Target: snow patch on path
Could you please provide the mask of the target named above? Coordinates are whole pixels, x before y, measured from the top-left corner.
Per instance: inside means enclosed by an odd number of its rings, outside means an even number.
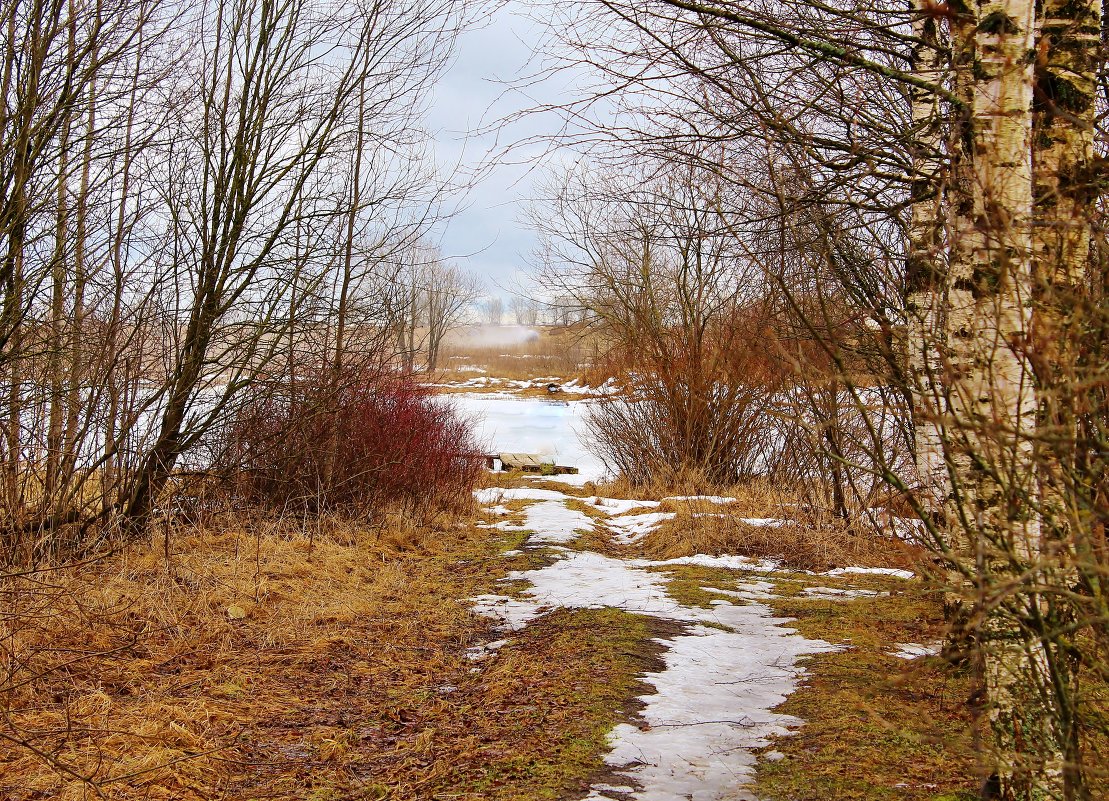
[[[779,570],[781,566],[779,562],[768,559],[757,559],[736,555],[726,555],[714,556],[700,554],[692,556],[679,557],[657,562],[653,562],[642,560],[631,560],[631,563],[643,566],[655,565],[659,566],[684,565],[767,573]]]
[[[628,499],[619,499],[593,496],[581,499],[583,503],[610,515],[622,515],[636,509],[645,508],[656,508],[660,505],[659,501]]]
[[[646,568],[695,564],[761,573],[775,570],[777,563],[736,556],[700,556],[658,561],[612,558],[596,553],[556,549],[553,562],[533,570],[511,572],[506,580],[524,580],[532,584],[517,597],[486,595],[471,599],[477,612],[495,618],[503,631],[517,631],[544,614],[557,609],[590,609],[612,607],[684,625],[684,633],[662,640],[664,669],[642,677],[657,692],[644,696],[639,725],[620,724],[608,735],[613,748],[604,761],[628,782],[628,786],[595,785],[588,797],[594,801],[616,801],[617,795],[644,801],[713,801],[752,797],[737,790],[752,779],[757,750],[770,745],[771,737],[787,733],[802,721],[773,711],[794,690],[803,670],[798,663],[803,656],[834,650],[838,646],[800,636],[756,597],[767,598],[773,583],[756,579],[735,591],[704,589],[749,601],[740,606],[720,599],[707,608],[682,605],[666,592],[667,576]],[[531,542],[542,544],[566,542],[588,517],[566,507],[564,498],[543,498],[526,509]],[[661,513],[650,513],[625,523],[625,531],[662,520]],[[490,493],[488,503],[504,497]],[[619,517],[606,521],[611,528]]]
[[[655,512],[636,515],[628,515],[610,518],[607,524],[613,536],[613,540],[622,545],[630,545],[638,542],[659,527],[661,523],[676,517],[676,513]]]
[[[701,587],[704,591],[716,594],[748,600],[765,600],[777,597],[774,592],[776,588],[773,582],[755,580],[748,582],[737,582],[737,590],[730,590],[707,587]]]
[[[647,675],[643,680],[656,688],[656,694],[644,697],[646,708],[640,713],[647,726],[620,725],[609,735],[614,747],[604,762],[643,788],[631,796],[642,801],[668,801],[687,798],[704,801],[738,797],[734,789],[752,780],[757,757],[755,751],[769,746],[773,735],[785,735],[804,721],[772,711],[793,691],[803,670],[796,665],[802,656],[835,649],[830,644],[796,635],[763,604],[734,605],[723,603],[711,608],[713,619],[733,630],[729,632],[694,625],[687,634],[668,641],[664,671]],[[598,801],[612,798],[596,789],[590,797]]]
[[[522,527],[535,533],[529,537],[530,542],[548,544],[562,544],[574,540],[580,531],[591,531],[595,528],[592,519],[580,511],[568,509],[562,501],[548,500],[533,505],[527,508],[525,521]]]
[[[566,500],[569,496],[561,492],[538,488],[525,487],[526,488],[489,488],[474,491],[474,497],[478,503],[484,505],[514,500]]]

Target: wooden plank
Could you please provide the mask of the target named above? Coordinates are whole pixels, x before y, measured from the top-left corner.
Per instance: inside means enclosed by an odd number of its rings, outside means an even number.
[[[521,468],[539,468],[544,464],[553,464],[553,459],[549,459],[538,454],[516,453],[503,453],[499,455],[502,463],[508,467]]]
[[[539,454],[517,453],[486,454],[485,458],[489,469],[495,469],[499,460],[501,469],[506,471],[515,470],[531,473],[549,472],[556,475],[563,474],[578,474],[578,467],[556,465],[552,458]]]

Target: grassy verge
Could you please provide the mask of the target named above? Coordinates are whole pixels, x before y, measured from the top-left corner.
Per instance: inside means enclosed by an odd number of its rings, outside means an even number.
[[[489,620],[470,614],[464,598],[494,589],[512,562],[498,555],[519,545],[520,536],[465,526],[407,533],[350,530],[309,539],[299,532],[244,529],[240,520],[224,526],[175,533],[168,564],[160,547],[137,547],[95,565],[26,578],[6,588],[3,651],[9,669],[0,688],[5,746],[0,749],[0,797],[17,801],[45,798],[243,799],[553,799],[582,788],[603,768],[604,733],[626,717],[639,690],[635,678],[653,663],[651,633],[643,620],[611,609],[551,614],[515,637],[493,657],[475,664],[466,649],[498,638]]]
[[[701,567],[657,568],[668,575],[667,592],[681,603],[707,606],[720,597],[741,605],[744,601],[715,593],[770,579],[775,597],[763,601],[805,637],[822,639],[843,647],[841,651],[812,656],[805,660],[806,675],[798,689],[775,711],[800,717],[805,724],[790,736],[778,737],[759,761],[754,794],[765,801],[956,801],[972,799],[979,784],[972,713],[966,701],[972,693],[971,677],[936,658],[904,659],[891,655],[899,643],[932,643],[942,635],[942,613],[937,599],[918,583],[878,575],[824,576],[780,571],[768,576]],[[869,591],[877,595],[827,600],[804,593],[805,587]]]
[[[902,659],[889,654],[895,643],[932,641],[941,635],[942,617],[937,599],[915,583],[869,578],[861,583],[891,594],[850,600],[820,600],[795,596],[770,602],[777,612],[795,619],[791,625],[808,637],[816,637],[845,646],[843,651],[815,656],[806,663],[808,675],[802,686],[777,710],[803,718],[805,725],[792,737],[780,738],[772,748],[786,756],[778,761],[759,761],[756,793],[769,801],[862,801],[972,798],[978,784],[972,715],[966,702],[972,691],[970,677],[937,658]]]

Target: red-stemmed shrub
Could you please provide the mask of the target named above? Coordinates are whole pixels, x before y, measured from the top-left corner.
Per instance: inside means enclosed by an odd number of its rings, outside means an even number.
[[[481,454],[470,423],[456,409],[408,376],[376,371],[348,370],[339,374],[329,371],[260,393],[246,401],[229,427],[222,463],[238,494],[250,501],[284,510],[308,513],[336,512],[364,516],[389,508],[419,518],[468,503],[481,469]]]

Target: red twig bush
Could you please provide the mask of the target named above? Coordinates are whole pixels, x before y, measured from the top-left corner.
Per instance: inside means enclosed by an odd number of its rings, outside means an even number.
[[[281,390],[264,392],[246,402],[229,428],[223,459],[225,473],[232,477],[236,493],[252,502],[279,509],[309,513],[334,512],[365,516],[390,508],[419,518],[468,503],[481,470],[481,454],[470,423],[458,411],[407,376],[351,369],[337,376],[332,373],[297,381]]]

